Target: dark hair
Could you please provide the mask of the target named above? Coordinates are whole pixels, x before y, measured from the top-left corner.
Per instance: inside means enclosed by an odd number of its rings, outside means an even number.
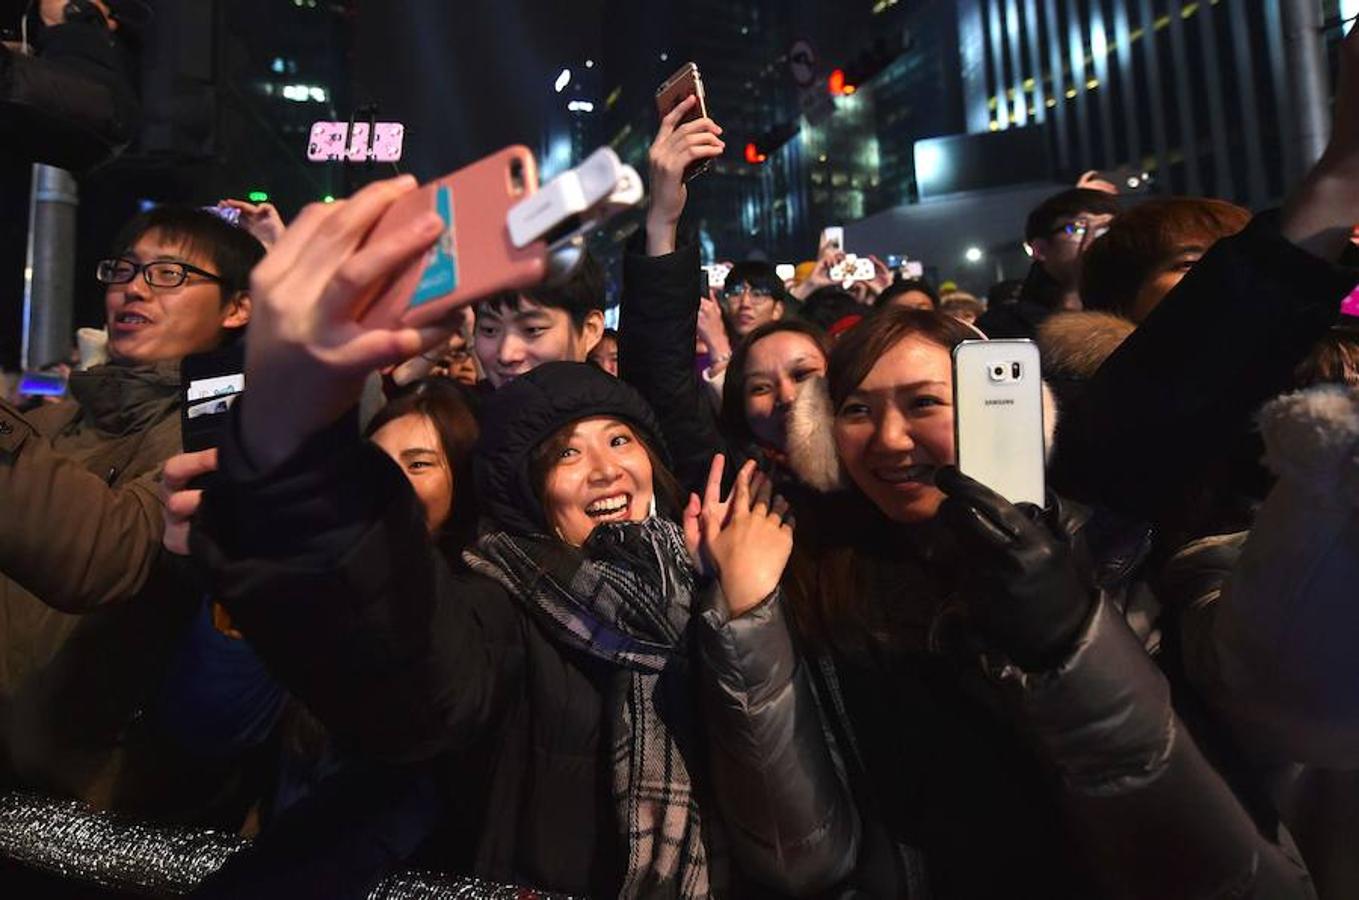
[[[849,316],[856,315],[861,316],[870,310],[850,293],[835,285],[830,285],[815,290],[805,298],[798,313],[801,318],[814,324],[824,331],[829,331],[832,326]]]
[[[1050,236],[1060,220],[1077,216],[1082,213],[1117,216],[1122,211],[1117,196],[1101,191],[1082,188],[1072,188],[1048,197],[1030,212],[1025,225],[1025,240],[1029,241]]]
[[[1150,200],[1115,219],[1107,233],[1093,242],[1081,258],[1080,293],[1084,307],[1129,315],[1142,286],[1154,271],[1169,260],[1180,246],[1191,242],[1206,246],[1242,230],[1252,217],[1248,210],[1225,201],[1206,198],[1175,197]]]
[[[797,318],[788,318],[765,323],[753,330],[738,344],[726,369],[720,412],[720,422],[723,430],[729,437],[752,444],[756,439],[746,420],[744,390],[745,372],[750,349],[762,339],[776,333],[791,332],[804,335],[812,341],[826,358],[830,358],[830,342],[824,331],[814,324]]]
[[[957,295],[945,300],[941,303],[940,310],[944,314],[956,317],[958,312],[969,312],[973,315],[974,319],[978,318],[986,312],[987,306],[974,297],[963,295]]]
[[[775,266],[764,260],[745,260],[735,264],[726,276],[725,285],[733,285],[743,283],[768,290],[776,302],[786,302],[788,298],[783,279],[779,277]]]
[[[248,289],[250,272],[265,254],[265,247],[244,229],[231,225],[212,213],[196,207],[177,205],[160,205],[138,215],[126,223],[115,238],[112,249],[114,255],[127,254],[145,235],[155,232],[167,243],[178,243],[185,251],[209,259],[221,280],[222,303],[226,302],[237,292]]]
[[[658,514],[675,521],[679,520],[683,508],[681,489],[677,480],[668,468],[643,429],[625,419],[611,416],[603,416],[627,425],[642,446],[651,465],[653,492],[656,499]],[[534,491],[545,518],[547,518],[546,485],[554,463],[570,432],[578,422],[569,422],[536,446],[530,455],[530,476]]]
[[[927,296],[935,310],[939,308],[941,302],[939,293],[935,287],[923,279],[904,279],[895,281],[880,293],[874,302],[874,309],[880,309],[889,306],[895,297],[912,292],[918,292]]]
[[[838,409],[845,399],[865,378],[880,358],[904,339],[913,335],[922,337],[951,352],[961,341],[980,338],[976,330],[941,312],[895,307],[884,310],[859,327],[846,334],[834,347],[828,363],[827,380],[833,408]]]
[[[501,314],[506,310],[518,312],[522,297],[546,308],[559,309],[568,314],[576,330],[580,331],[591,313],[597,311],[602,312],[605,307],[604,273],[602,268],[590,253],[586,252],[578,268],[564,283],[550,287],[541,287],[523,291],[503,291],[490,295],[477,304],[478,311],[486,307]]]
[[[1340,384],[1359,387],[1359,327],[1341,323],[1332,327],[1324,337],[1315,345],[1306,358],[1294,369],[1294,388],[1301,389],[1320,384]]]
[[[475,538],[478,516],[473,465],[473,450],[479,436],[479,426],[474,411],[472,395],[456,382],[445,377],[423,378],[403,387],[376,413],[365,428],[365,437],[370,438],[386,424],[410,414],[422,415],[430,421],[439,437],[442,451],[452,478],[453,500],[448,518],[436,531],[436,539],[443,549],[454,557]]]

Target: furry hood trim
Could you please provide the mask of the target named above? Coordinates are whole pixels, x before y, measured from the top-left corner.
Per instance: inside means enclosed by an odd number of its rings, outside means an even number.
[[[1135,329],[1134,323],[1127,319],[1107,312],[1089,311],[1061,312],[1047,317],[1039,327],[1037,337],[1045,372],[1063,377],[1085,379],[1091,378],[1103,363]]]

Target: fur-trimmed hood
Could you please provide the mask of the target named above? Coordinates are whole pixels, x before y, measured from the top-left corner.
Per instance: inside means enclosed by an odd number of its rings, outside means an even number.
[[[1282,480],[1288,480],[1313,493],[1328,496],[1342,495],[1359,504],[1359,388],[1336,385],[1322,385],[1277,397],[1262,408],[1258,420],[1266,449],[1264,463]]]
[[[1086,379],[1091,378],[1103,363],[1135,329],[1135,324],[1129,320],[1111,313],[1094,311],[1073,311],[1058,313],[1047,317],[1039,327],[1037,337],[1045,373],[1056,377]]]
[[[826,378],[816,377],[805,381],[790,410],[787,426],[787,450],[789,467],[799,481],[820,492],[826,493],[846,487],[848,483],[837,456],[833,434],[834,414]],[[1046,453],[1051,454],[1058,415],[1056,401],[1045,382],[1043,388],[1043,410]]]

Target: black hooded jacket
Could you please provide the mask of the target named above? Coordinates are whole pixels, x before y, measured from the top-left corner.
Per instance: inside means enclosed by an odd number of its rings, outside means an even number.
[[[222,483],[207,492],[193,535],[193,554],[209,568],[219,599],[276,675],[349,747],[378,760],[400,764],[432,762],[446,800],[443,821],[427,856],[438,867],[506,882],[588,896],[616,895],[624,870],[624,847],[610,793],[610,769],[601,736],[609,667],[555,641],[502,586],[443,557],[428,540],[421,507],[405,476],[379,448],[359,440],[351,417],[312,437],[294,457],[272,472],[260,472],[248,461],[234,426],[222,449]],[[661,447],[652,413],[632,390],[589,365],[560,363],[542,366],[500,390],[486,405],[477,480],[491,518],[508,531],[542,532],[542,514],[527,477],[528,460],[536,444],[567,423],[599,414],[626,419]]]

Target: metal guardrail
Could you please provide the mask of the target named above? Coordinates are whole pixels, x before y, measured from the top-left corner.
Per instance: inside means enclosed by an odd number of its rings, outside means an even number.
[[[91,809],[77,801],[56,799],[29,792],[17,791],[0,796],[0,856],[28,867],[75,882],[156,897],[172,897],[189,893],[236,854],[248,847],[250,841],[237,835],[204,828],[147,824],[120,815]],[[386,877],[369,895],[370,900],[570,900],[566,896],[441,873],[411,870]]]

